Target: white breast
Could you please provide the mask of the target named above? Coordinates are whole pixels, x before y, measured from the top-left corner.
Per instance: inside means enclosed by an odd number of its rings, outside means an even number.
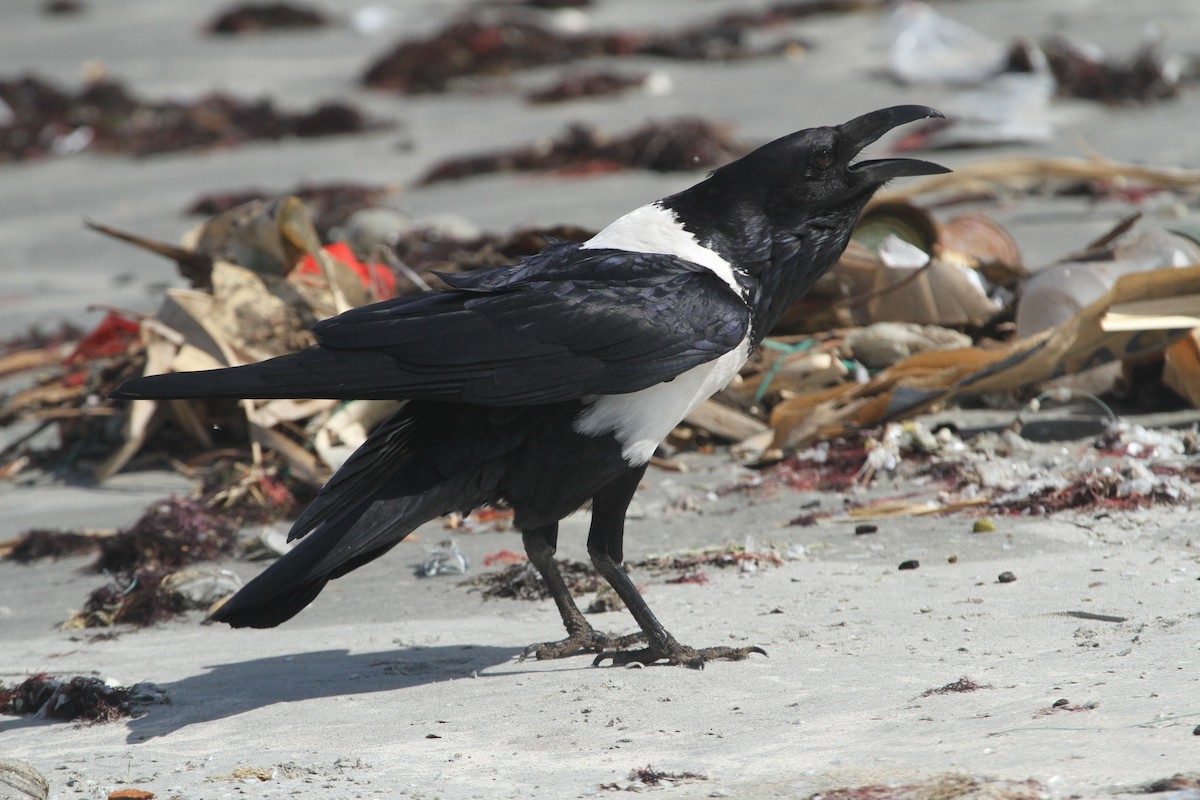
[[[628,251],[674,255],[707,268],[733,288],[742,297],[745,293],[735,278],[735,268],[719,254],[699,243],[693,234],[686,230],[673,212],[656,202],[638,208],[619,218],[581,245],[581,249],[597,249],[608,248]]]
[[[649,462],[659,442],[694,408],[728,383],[747,360],[750,351],[748,335],[738,346],[723,356],[682,373],[672,380],[633,393],[598,397],[576,419],[572,427],[579,433],[592,436],[613,433],[622,447],[622,456],[633,467]]]

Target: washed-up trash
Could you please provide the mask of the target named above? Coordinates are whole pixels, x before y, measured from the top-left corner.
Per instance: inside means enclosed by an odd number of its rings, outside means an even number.
[[[1098,197],[1125,196],[1139,197],[1153,191],[1171,191],[1194,194],[1200,191],[1200,170],[1158,167],[1117,162],[1095,155],[1088,159],[1055,157],[1001,158],[958,166],[952,173],[916,179],[897,189],[888,189],[875,196],[878,203],[921,198],[928,204],[952,203],[957,199],[1033,194],[1047,195],[1057,193],[1076,195],[1084,193]]]
[[[952,96],[942,103],[946,116],[909,133],[896,143],[896,151],[901,152],[1019,144],[1038,144],[1050,141],[1055,134],[1050,104],[1056,89],[1056,83],[1048,69],[1044,71],[1001,74],[992,78],[978,88]]]
[[[1112,247],[1109,258],[1059,263],[1039,272],[1025,285],[1016,315],[1016,336],[1023,338],[1060,325],[1108,291],[1119,276],[1131,273],[1200,264],[1200,241],[1195,234],[1185,230],[1177,232],[1157,227],[1152,227],[1134,234],[1123,237]],[[1152,311],[1161,317],[1165,309],[1160,304]],[[1120,309],[1110,309],[1109,319]],[[1162,324],[1177,325],[1166,319]]]
[[[880,322],[851,332],[845,339],[845,345],[850,351],[854,359],[871,369],[883,369],[916,353],[934,350],[953,350],[972,346],[971,337],[953,330],[937,326],[906,323]]]
[[[940,14],[927,4],[916,0],[902,0],[894,4],[889,17],[891,40],[889,52],[889,68],[893,77],[904,83],[923,83],[969,85],[976,84],[999,73],[1007,62],[1006,46],[961,23]]]
[[[1117,278],[1109,291],[1052,330],[993,349],[976,347],[920,353],[893,365],[861,385],[846,384],[823,393],[804,395],[780,403],[770,413],[776,448],[791,449],[816,440],[844,435],[855,428],[908,417],[959,396],[1009,392],[1063,375],[1073,374],[1119,358],[1131,358],[1161,351],[1190,331],[1163,327],[1151,301],[1200,295],[1200,266],[1130,273]],[[1115,305],[1144,301],[1144,312],[1130,330],[1106,330],[1102,321]]]
[[[93,224],[94,228],[172,258],[197,289],[168,290],[158,314],[141,325],[147,360],[143,374],[233,366],[301,349],[313,342],[310,328],[315,321],[357,305],[391,296],[395,289],[395,278],[385,266],[361,263],[345,244],[322,247],[299,198],[285,197],[271,202],[255,201],[219,214],[187,234],[180,248]],[[271,429],[279,422],[307,418],[336,407],[336,401],[284,401],[240,404],[253,436],[268,443],[290,461],[298,474],[318,483],[325,472],[311,454]],[[155,401],[133,401],[126,425],[125,444],[96,470],[100,478],[113,474],[140,450],[159,404]],[[164,404],[200,443],[209,445],[205,426],[196,415],[196,404],[171,402]]]
[[[1164,352],[1163,383],[1186,401],[1194,408],[1200,408],[1200,323],[1188,334],[1166,348]]]
[[[164,579],[162,585],[165,591],[174,592],[185,600],[190,609],[206,609],[218,601],[233,594],[241,588],[243,584],[239,576],[230,570],[212,567],[190,567],[173,572]]]
[[[1009,286],[1026,274],[1015,242],[1001,226],[981,214],[961,215],[940,226],[927,210],[905,202],[880,202],[867,209],[853,237],[866,248],[843,259],[836,268],[850,272],[856,285],[868,287],[852,310],[856,323],[891,321],[944,326],[979,326],[995,316],[1003,306],[995,297],[998,288]]]
[[[286,191],[273,191],[258,189],[247,189],[210,193],[198,197],[187,207],[185,214],[211,217],[255,201],[267,201],[286,196],[294,196],[302,201],[316,231],[323,241],[328,242],[338,238],[332,234],[340,227],[346,225],[356,212],[376,207],[397,191],[396,187],[381,185],[342,182],[326,183],[314,183],[302,182]],[[371,253],[359,251],[360,257],[367,257]]]
[[[440,575],[465,575],[469,566],[468,560],[453,540],[447,540],[432,548],[426,558],[416,569],[416,576],[421,577],[432,577]]]

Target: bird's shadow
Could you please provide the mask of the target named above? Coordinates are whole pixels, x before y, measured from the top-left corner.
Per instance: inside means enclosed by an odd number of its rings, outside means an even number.
[[[471,646],[437,646],[352,654],[343,649],[315,651],[206,666],[203,672],[172,683],[160,684],[169,699],[167,704],[142,707],[143,715],[128,721],[127,743],[135,743],[170,734],[190,725],[222,719],[278,703],[292,703],[332,696],[365,694],[402,689],[470,677],[486,668],[511,661],[520,649]]]

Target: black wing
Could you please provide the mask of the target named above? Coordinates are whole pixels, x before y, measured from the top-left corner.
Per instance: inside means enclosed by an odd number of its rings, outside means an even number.
[[[244,367],[134,379],[122,385],[114,397],[328,397],[346,399],[437,399],[492,405],[550,403],[595,394],[627,393],[655,385],[730,351],[747,337],[751,313],[742,298],[712,272],[691,262],[670,256],[557,245],[517,266],[444,276],[452,290],[428,292],[355,309],[314,326],[319,344],[307,350]]]

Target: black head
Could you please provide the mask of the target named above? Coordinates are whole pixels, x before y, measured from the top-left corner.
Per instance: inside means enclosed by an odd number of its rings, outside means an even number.
[[[834,263],[841,254],[865,204],[882,185],[895,178],[949,172],[946,168],[930,162],[900,158],[857,160],[862,150],[898,125],[943,115],[927,106],[907,105],[873,111],[837,126],[810,128],[782,137],[717,170],[701,183],[662,201],[663,205],[675,211],[681,223],[705,245],[716,251],[747,277],[747,290],[755,294],[754,304],[769,303],[771,309],[761,308],[767,320],[789,305]]]
[[[715,170],[705,181],[664,201],[695,234],[708,227],[733,236],[743,235],[755,216],[765,217],[773,226],[788,227],[806,224],[814,217],[847,210],[855,215],[878,188],[893,178],[949,172],[947,168],[927,161],[899,158],[856,161],[861,151],[897,126],[921,119],[943,116],[938,111],[924,106],[905,105],[874,111],[837,126],[804,129],[768,143],[740,159]]]

